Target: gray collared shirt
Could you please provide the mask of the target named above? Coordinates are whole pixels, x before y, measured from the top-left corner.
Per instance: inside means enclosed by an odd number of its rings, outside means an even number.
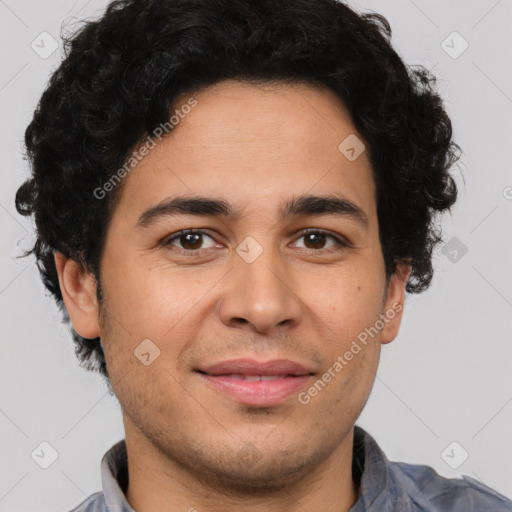
[[[440,476],[435,470],[428,466],[389,461],[374,439],[360,427],[355,426],[354,439],[353,473],[360,482],[361,490],[359,497],[349,512],[512,512],[512,501],[474,479],[467,476],[457,479],[450,479]],[[128,481],[127,453],[124,439],[114,445],[106,452],[101,461],[101,474],[103,491],[93,494],[71,512],[134,512],[125,497]]]

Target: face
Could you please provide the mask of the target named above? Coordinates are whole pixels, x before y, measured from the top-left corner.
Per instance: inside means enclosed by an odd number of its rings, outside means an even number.
[[[197,103],[167,138],[162,139],[126,177],[108,229],[101,269],[103,308],[75,314],[74,329],[92,325],[101,337],[112,386],[122,407],[127,438],[149,443],[168,458],[204,479],[248,489],[280,484],[301,476],[341,449],[368,397],[375,378],[381,344],[391,341],[398,332],[406,275],[395,274],[387,287],[378,229],[376,190],[366,150],[354,160],[351,152],[341,152],[338,145],[350,135],[360,137],[343,105],[329,91],[304,85],[252,86],[225,80],[193,96]],[[180,209],[162,207],[175,198],[182,198]],[[209,200],[202,204],[184,201],[199,198]],[[262,382],[253,375],[269,374]],[[277,360],[273,366],[256,366]]]

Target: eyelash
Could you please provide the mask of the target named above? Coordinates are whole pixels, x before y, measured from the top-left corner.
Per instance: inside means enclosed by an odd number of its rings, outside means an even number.
[[[326,235],[326,237],[333,239],[336,245],[335,250],[343,249],[352,247],[349,243],[326,231],[319,229],[307,229],[299,232],[297,240],[309,234],[319,234]],[[187,234],[198,234],[205,235],[213,239],[213,237],[206,232],[201,230],[190,229],[180,231],[163,240],[162,245],[165,247],[171,246],[172,242]],[[208,251],[213,248],[190,250],[183,249],[173,246],[173,249],[187,256],[196,256],[204,251]],[[304,250],[316,253],[324,251],[332,252],[325,249],[306,249]]]

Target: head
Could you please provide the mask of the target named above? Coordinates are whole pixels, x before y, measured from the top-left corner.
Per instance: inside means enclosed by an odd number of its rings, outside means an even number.
[[[37,239],[33,250],[45,285],[61,307],[83,367],[103,375],[119,399],[126,424],[186,468],[199,461],[204,474],[250,486],[277,484],[324,459],[351,429],[370,395],[382,344],[392,342],[399,330],[405,294],[426,291],[433,277],[432,253],[442,238],[435,217],[455,204],[458,189],[448,171],[459,157],[449,119],[434,88],[435,79],[424,67],[408,68],[390,45],[391,27],[380,14],[360,15],[336,0],[257,1],[235,0],[120,0],[111,3],[100,20],[88,22],[66,41],[66,58],[52,76],[25,134],[32,174],[15,196],[19,213],[36,217]],[[252,407],[227,398],[204,383],[201,372],[208,365],[238,357],[285,358],[301,363],[326,384],[272,407]],[[259,455],[247,466],[247,446]]]

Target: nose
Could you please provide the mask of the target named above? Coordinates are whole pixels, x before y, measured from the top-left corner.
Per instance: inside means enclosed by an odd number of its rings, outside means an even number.
[[[248,263],[239,257],[235,258],[235,266],[229,274],[228,284],[219,299],[218,312],[221,320],[225,325],[253,332],[269,334],[274,330],[293,329],[299,324],[303,310],[302,303],[294,289],[295,285],[292,273],[284,264],[279,264],[278,257],[269,250],[264,251],[254,262]]]

